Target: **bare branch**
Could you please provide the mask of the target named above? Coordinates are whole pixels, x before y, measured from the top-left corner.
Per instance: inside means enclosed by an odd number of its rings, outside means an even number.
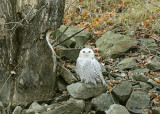
[[[61,44],[70,39],[81,32],[89,27],[91,25],[89,25],[79,31],[73,34],[61,42],[55,45],[55,47]]]
[[[60,39],[58,38],[62,37],[63,34],[67,31],[69,27],[72,23],[71,21],[69,24],[65,29],[60,35],[61,36],[59,36],[55,39]]]

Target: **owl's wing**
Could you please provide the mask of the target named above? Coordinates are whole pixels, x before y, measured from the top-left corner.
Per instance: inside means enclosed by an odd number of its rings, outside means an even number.
[[[102,81],[103,85],[106,85],[104,78],[102,74],[101,68],[99,63],[94,57],[92,64],[94,68],[93,68],[95,71],[97,81],[99,79]]]
[[[83,59],[79,57],[78,58],[76,62],[76,70],[79,76],[80,76],[81,82],[84,80],[84,77],[82,69],[83,65]]]
[[[92,61],[90,59],[86,59],[78,57],[76,64],[76,69],[78,74],[79,74],[81,81],[81,82],[85,81],[83,82],[89,83],[90,82],[96,84],[96,79],[95,81],[96,76],[93,70]]]

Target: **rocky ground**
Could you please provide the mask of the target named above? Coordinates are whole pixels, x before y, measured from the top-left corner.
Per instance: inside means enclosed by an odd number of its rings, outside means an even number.
[[[132,37],[132,35],[122,35],[114,32],[108,31],[94,43],[85,43],[88,41],[92,41],[90,33],[86,31],[81,32],[81,33],[55,48],[55,49],[59,63],[58,62],[57,85],[57,92],[53,99],[51,99],[44,101],[35,101],[32,103],[25,106],[20,106],[12,107],[9,105],[6,109],[1,102],[0,107],[1,114],[5,114],[8,112],[14,114],[160,114],[160,56],[159,58],[160,50],[158,41],[154,39],[150,39],[142,40]],[[81,83],[76,73],[75,63],[78,56],[79,52],[82,47],[90,47],[95,51],[96,57],[101,63],[102,70],[107,86],[106,88],[100,84],[97,85]],[[60,39],[61,42],[67,37],[80,30],[74,27],[70,27],[67,31]],[[52,35],[51,43],[55,41],[53,37],[57,36],[62,33],[66,26],[62,26]],[[138,48],[142,46],[146,48]]]

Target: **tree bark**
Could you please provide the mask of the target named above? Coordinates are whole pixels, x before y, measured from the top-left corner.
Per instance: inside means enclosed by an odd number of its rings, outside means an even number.
[[[13,105],[16,104],[25,104],[30,102],[34,100],[42,100],[49,99],[54,96],[55,92],[56,70],[56,56],[52,47],[47,39],[49,38],[49,31],[55,30],[62,24],[62,20],[64,12],[65,0],[0,0],[1,4],[0,5],[0,100],[7,105],[10,101]]]

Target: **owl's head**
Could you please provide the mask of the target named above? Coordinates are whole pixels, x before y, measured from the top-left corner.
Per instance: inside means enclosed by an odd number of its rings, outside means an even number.
[[[84,48],[80,51],[79,56],[79,57],[84,58],[94,58],[94,54],[95,55],[92,49],[88,48]]]

